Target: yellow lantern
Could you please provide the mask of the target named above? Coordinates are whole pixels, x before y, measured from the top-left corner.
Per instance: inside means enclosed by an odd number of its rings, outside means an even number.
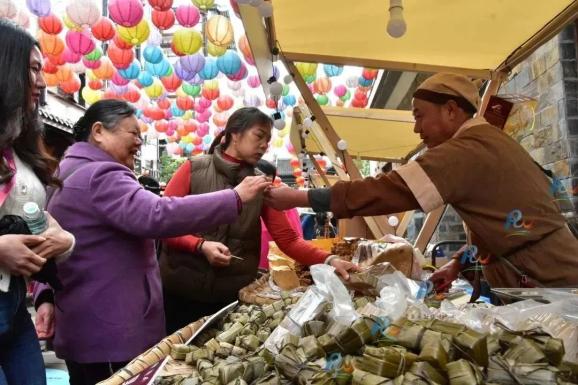
[[[153,84],[149,86],[144,89],[149,98],[154,99],[158,98],[159,97],[164,93],[164,88],[160,80],[159,80],[155,78]]]
[[[195,30],[186,28],[182,28],[174,33],[173,38],[173,43],[176,50],[184,54],[190,55],[195,53],[201,48],[203,40],[201,34]]]
[[[280,138],[284,138],[289,132],[289,127],[287,127],[277,132],[278,137]]]
[[[88,69],[86,70],[86,74],[88,81],[93,81],[100,80],[94,73],[92,70]]]
[[[59,84],[59,80],[56,74],[44,73],[43,72],[43,76],[47,87],[55,87]]]
[[[119,26],[117,30],[122,40],[129,44],[134,45],[139,45],[145,42],[148,38],[150,33],[150,29],[147,20],[143,18],[136,26],[131,27],[127,27]]]
[[[274,139],[273,143],[273,147],[278,148],[279,148],[283,147],[284,143],[284,139],[279,137],[275,139]]]
[[[317,71],[317,64],[315,63],[310,63],[299,62],[295,63],[295,65],[302,77],[304,77],[316,75]]]
[[[182,119],[186,121],[192,119],[193,117],[193,111],[189,110],[187,110],[182,117]]]
[[[102,99],[102,91],[98,90],[93,90],[89,87],[84,87],[82,91],[81,92],[83,99],[89,104],[93,104]]]
[[[103,56],[100,60],[101,60],[101,64],[98,68],[93,70],[94,75],[99,79],[102,80],[111,80],[116,70],[115,69],[112,63],[108,57],[107,56]]]
[[[224,46],[220,47],[216,45],[212,44],[209,40],[209,42],[207,42],[207,51],[209,55],[216,57],[222,56],[227,50],[227,46]]]
[[[178,86],[180,87],[176,90],[176,96],[179,97],[186,97],[188,96],[184,91],[182,88],[182,86]]]
[[[62,20],[65,26],[70,30],[78,31],[82,31],[82,27],[80,26],[70,19],[70,17],[66,14],[63,15]]]
[[[220,47],[226,47],[230,45],[234,38],[233,31],[233,27],[229,19],[224,16],[220,15],[215,15],[210,18],[206,23],[205,30],[208,40],[213,44]]]
[[[204,89],[208,89],[213,90],[219,89],[219,82],[217,79],[213,79],[211,80],[205,80],[203,86]]]
[[[192,0],[193,4],[202,10],[205,11],[213,7],[214,3],[214,0]]]

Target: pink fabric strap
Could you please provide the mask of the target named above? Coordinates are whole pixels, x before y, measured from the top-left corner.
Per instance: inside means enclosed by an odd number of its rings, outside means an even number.
[[[0,206],[2,206],[10,193],[15,183],[15,175],[6,183],[0,186]],[[2,156],[6,161],[8,163],[8,167],[16,173],[16,168],[13,153],[11,149],[6,149],[2,151]]]

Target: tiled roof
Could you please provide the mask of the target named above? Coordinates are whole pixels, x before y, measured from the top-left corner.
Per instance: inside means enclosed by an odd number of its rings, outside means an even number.
[[[74,123],[68,119],[58,116],[46,110],[47,109],[40,108],[39,113],[44,123],[53,126],[69,133],[73,133],[73,127]]]

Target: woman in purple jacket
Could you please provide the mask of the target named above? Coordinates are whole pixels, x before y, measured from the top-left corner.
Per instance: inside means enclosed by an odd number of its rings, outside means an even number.
[[[47,338],[55,328],[54,345],[57,356],[65,359],[70,375],[70,385],[90,385],[107,378],[133,358],[164,338],[164,319],[161,283],[153,239],[170,237],[202,231],[236,220],[244,202],[252,199],[270,185],[264,177],[247,178],[238,187],[213,193],[179,198],[162,198],[142,188],[133,174],[134,159],[142,143],[139,126],[133,108],[125,102],[117,100],[103,100],[92,105],[74,127],[75,137],[79,142],[70,147],[61,163],[59,176],[63,181],[63,188],[54,194],[47,208],[62,226],[76,236],[76,246],[69,260],[58,265],[58,275],[64,287],[53,294],[56,307],[40,298],[47,298],[46,291],[37,294],[37,303],[43,302],[38,309],[37,323],[40,334]]]

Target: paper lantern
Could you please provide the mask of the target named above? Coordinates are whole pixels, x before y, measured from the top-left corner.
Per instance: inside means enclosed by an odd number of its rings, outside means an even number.
[[[121,76],[126,79],[130,80],[137,79],[140,73],[141,69],[141,68],[140,64],[138,60],[134,59],[132,63],[125,69],[121,69],[118,71]]]
[[[106,17],[102,17],[92,26],[91,30],[93,35],[97,40],[105,42],[110,40],[114,38],[116,33],[112,21]]]
[[[176,31],[173,37],[173,43],[176,49],[183,54],[190,55],[195,53],[201,48],[203,40],[201,34],[195,30],[182,28]]]
[[[334,88],[334,93],[337,97],[341,97],[345,95],[347,91],[347,88],[343,85],[339,85]]]
[[[101,49],[99,47],[95,47],[95,49],[89,53],[84,56],[87,60],[94,61],[98,60],[102,57],[103,53]]]
[[[161,33],[158,29],[159,28],[153,28],[151,31],[149,38],[146,42],[150,45],[158,46],[161,46],[163,42],[163,37]]]
[[[207,53],[212,56],[217,57],[219,57],[223,55],[227,52],[227,48],[226,46],[220,47],[215,45],[208,41],[207,44]]]
[[[206,35],[209,41],[214,44],[218,46],[225,47],[230,45],[233,40],[233,28],[231,23],[229,19],[224,16],[220,15],[215,15],[210,18],[205,25],[205,29]]]
[[[165,30],[169,29],[174,25],[175,21],[175,15],[172,9],[167,9],[169,10],[163,11],[153,10],[152,12],[151,19],[154,25],[160,30]]]
[[[167,122],[164,120],[160,120],[156,122],[155,122],[154,126],[156,131],[162,133],[167,131],[168,127],[168,122]]]
[[[261,99],[256,95],[248,95],[248,96],[244,98],[243,103],[246,107],[259,107],[262,103]]]
[[[201,54],[196,54],[192,55],[189,55],[179,58],[179,62],[184,70],[191,73],[195,74],[199,72],[203,68],[205,64],[205,57]]]
[[[118,71],[116,71],[111,79],[112,83],[118,86],[123,86],[128,85],[129,81],[129,80],[122,77]]]
[[[171,107],[171,103],[169,99],[165,97],[158,100],[157,101],[157,106],[162,109],[165,110]]]
[[[101,91],[99,91],[93,90],[87,87],[84,87],[81,93],[82,97],[85,101],[87,103],[90,105],[95,103],[100,100],[101,100],[103,95]]]
[[[214,0],[192,0],[193,4],[202,10],[205,11],[213,7],[214,3]]]
[[[97,68],[93,70],[94,75],[99,79],[104,80],[111,80],[115,72],[115,69],[113,65],[108,57],[105,56],[100,59],[101,63],[101,65]]]
[[[73,94],[79,91],[81,86],[81,82],[77,74],[72,74],[71,78],[67,81],[60,83],[59,88],[64,92],[68,94]]]
[[[26,0],[26,4],[31,13],[38,17],[42,17],[50,15],[51,11],[51,7],[50,0]]]
[[[39,43],[41,48],[42,53],[53,56],[59,56],[64,50],[65,46],[62,40],[56,35],[51,35],[43,33],[40,33]]]
[[[0,0],[0,18],[4,18],[11,19],[15,18],[17,14],[17,8],[12,0]]]
[[[84,55],[88,54],[94,50],[96,46],[94,42],[90,36],[87,32],[80,32],[71,30],[66,33],[66,42],[71,51],[75,53],[80,55]]]
[[[153,64],[156,64],[163,60],[164,57],[163,52],[160,47],[148,45],[144,50],[143,52],[143,56],[145,60]]]
[[[109,0],[108,6],[109,16],[113,21],[121,26],[129,28],[137,25],[143,18],[144,11],[143,6],[140,0]]]
[[[296,68],[297,68],[299,73],[305,78],[306,77],[310,77],[316,74],[317,70],[317,64],[315,63],[309,63],[297,62],[299,63],[295,63]]]
[[[141,93],[137,87],[131,84],[128,89],[127,92],[124,93],[123,98],[127,101],[133,103],[135,103],[139,101],[141,97]]]
[[[100,80],[92,80],[88,82],[88,87],[89,87],[94,90],[98,90],[103,88],[104,83]]]
[[[301,169],[299,168],[295,168],[293,171],[293,175],[296,177],[298,177],[302,175],[303,173]]]
[[[373,82],[373,80],[368,80],[362,76],[358,78],[358,85],[364,87],[370,87]]]
[[[351,76],[346,79],[346,86],[349,88],[353,88],[357,87],[358,83],[358,77],[356,76]]]
[[[204,109],[206,109],[210,107],[212,103],[211,101],[203,97],[199,99],[197,104]]]
[[[195,75],[194,73],[186,71],[182,66],[181,62],[177,61],[174,65],[174,73],[179,79],[187,81],[188,80],[192,79]]]
[[[58,17],[52,14],[38,18],[38,24],[41,30],[47,34],[56,35],[62,31],[63,27],[62,23]]]
[[[204,97],[209,100],[214,100],[218,98],[220,94],[220,93],[219,89],[215,89],[203,88],[202,95]]]
[[[333,77],[341,75],[343,72],[343,66],[327,64],[324,64],[323,69],[327,77]]]
[[[156,64],[154,64],[146,62],[145,65],[145,69],[149,72],[154,76],[159,77],[167,76],[171,74],[173,71],[171,65],[166,59]]]
[[[145,91],[146,93],[151,99],[155,99],[159,97],[164,93],[164,89],[162,83],[157,79],[156,78],[151,86],[145,87]]]
[[[54,87],[58,85],[59,83],[59,81],[56,75],[57,74],[44,73],[43,75],[45,83],[46,83],[47,87]]]
[[[377,77],[378,73],[378,70],[374,69],[369,69],[365,68],[362,72],[362,77],[365,79],[369,80],[373,80]]]
[[[83,58],[82,61],[83,64],[86,68],[94,70],[95,69],[100,67],[101,65],[101,61],[100,59],[93,61]]]
[[[255,88],[259,87],[261,83],[258,75],[252,75],[247,78],[247,83],[251,88]]]
[[[247,39],[246,35],[242,35],[239,39],[237,43],[239,49],[242,53],[244,57],[246,62],[251,65],[254,65],[255,63],[250,46]]]
[[[48,60],[45,60],[43,64],[42,71],[47,74],[54,74],[57,72],[58,68],[58,67]]]
[[[294,169],[299,167],[300,163],[299,159],[295,158],[293,158],[290,160],[290,164],[293,169],[294,167]]]
[[[328,96],[323,94],[324,95],[318,95],[317,94],[316,99],[319,105],[323,106],[328,104],[329,103],[329,99]]]
[[[305,182],[305,181],[304,177],[300,176],[298,177],[296,177],[295,181],[297,185],[303,186]]]
[[[125,69],[130,66],[134,59],[134,51],[131,49],[122,49],[118,47],[113,43],[108,46],[107,55],[110,59],[114,66],[119,69]]]
[[[288,96],[284,96],[282,100],[283,100],[283,104],[287,106],[294,106],[296,103],[296,99],[294,95],[286,95]]]
[[[191,5],[181,5],[176,9],[175,13],[178,23],[184,27],[189,27],[187,28],[193,27],[199,23],[200,17],[200,12],[195,6]]]
[[[241,60],[235,51],[231,50],[227,50],[225,54],[221,56],[217,59],[217,66],[220,71],[227,75],[231,75],[236,73],[241,67]]]
[[[182,80],[175,74],[173,73],[172,75],[166,76],[161,78],[161,81],[167,91],[171,92],[175,92],[178,87],[182,84]]]
[[[233,81],[239,81],[245,79],[248,75],[248,71],[245,65],[242,62],[241,67],[235,74],[231,75],[227,75],[227,78]]]
[[[186,94],[190,96],[195,97],[199,96],[201,92],[201,87],[198,85],[194,85],[186,83],[182,83],[182,89]]]
[[[141,73],[139,74],[137,79],[140,84],[144,87],[147,87],[153,84],[154,80],[152,75],[149,72],[145,71],[141,71]]]
[[[72,0],[66,8],[66,13],[72,22],[79,26],[84,27],[91,26],[97,22],[101,18],[101,13],[98,7],[90,0]]]
[[[182,110],[184,111],[191,110],[194,108],[194,101],[191,97],[185,96],[187,97],[177,97],[176,102],[177,107]]]
[[[150,32],[149,24],[146,19],[142,19],[137,25],[130,27],[118,27],[117,30],[120,36],[124,41],[133,45],[139,45],[143,43],[148,39]]]
[[[266,106],[272,109],[277,109],[277,101],[271,98],[267,98],[266,101]]]
[[[201,79],[206,80],[214,79],[218,74],[219,70],[218,68],[215,60],[211,58],[206,58],[205,63],[205,64],[201,70],[198,74]]]
[[[66,64],[59,67],[58,70],[55,75],[58,80],[59,83],[63,83],[66,82],[72,78],[73,74],[73,73],[69,65]]]
[[[70,64],[77,63],[82,59],[82,55],[76,53],[72,51],[69,47],[65,47],[65,49],[62,54],[61,53],[63,59],[65,62]]]
[[[82,31],[82,27],[74,22],[70,18],[67,14],[64,14],[62,18],[62,20],[67,29],[71,30]]]
[[[165,11],[171,9],[171,8],[173,4],[173,0],[149,0],[149,3],[154,10],[161,11]]]
[[[217,104],[219,108],[223,111],[226,111],[233,107],[234,103],[234,99],[231,96],[227,95],[221,95],[217,100]]]
[[[314,91],[320,94],[324,94],[328,93],[331,89],[332,88],[332,84],[330,79],[326,77],[321,77],[314,82]]]
[[[170,111],[173,117],[180,117],[184,115],[184,111],[180,109],[175,105],[172,105],[170,109]]]
[[[132,49],[133,47],[133,45],[123,39],[120,35],[120,34],[115,31],[115,35],[112,41],[118,48],[125,49]]]

